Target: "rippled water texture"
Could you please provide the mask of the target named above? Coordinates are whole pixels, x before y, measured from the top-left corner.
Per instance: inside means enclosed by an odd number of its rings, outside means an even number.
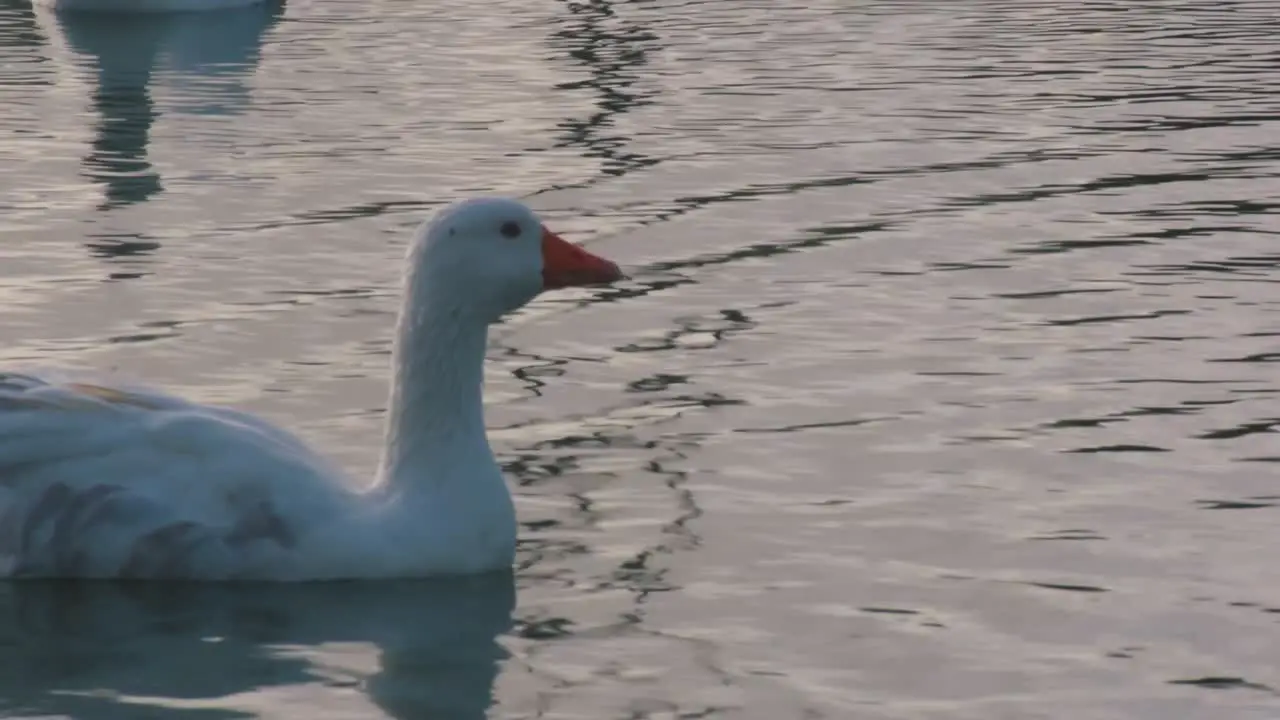
[[[628,265],[634,279],[613,290],[549,295],[497,330],[488,374],[492,438],[513,479],[524,530],[515,580],[283,589],[0,588],[0,714],[136,717],[477,718],[491,718],[995,720],[1040,718],[1276,720],[1280,701],[1280,199],[1280,2],[856,2],[849,0],[318,1],[190,17],[56,19],[15,0],[0,0],[0,360],[109,367],[204,400],[233,403],[292,426],[367,478],[377,455],[399,260],[410,229],[440,203],[481,191],[526,196],[560,232]]]

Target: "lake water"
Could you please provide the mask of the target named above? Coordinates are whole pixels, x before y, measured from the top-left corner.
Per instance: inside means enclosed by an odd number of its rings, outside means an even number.
[[[0,716],[155,718],[838,719],[897,720],[1280,719],[1280,2],[690,0],[290,0],[287,6],[151,19],[56,18],[19,0],[0,0],[0,361],[109,368],[203,400],[245,407],[295,429],[366,479],[377,461],[401,253],[413,228],[442,203],[481,192],[524,196],[560,233],[626,265],[633,278],[613,289],[549,294],[496,330],[488,373],[489,426],[516,493],[523,534],[515,578],[282,588],[0,587]]]

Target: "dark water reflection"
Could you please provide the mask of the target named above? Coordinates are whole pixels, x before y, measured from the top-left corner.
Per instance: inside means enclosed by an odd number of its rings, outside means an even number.
[[[657,91],[647,87],[644,79],[648,53],[660,51],[660,38],[642,24],[620,15],[609,0],[589,0],[585,2],[567,2],[557,22],[561,27],[552,34],[549,44],[558,60],[562,57],[583,67],[589,76],[585,79],[559,83],[554,88],[559,91],[589,90],[595,97],[593,112],[583,119],[568,119],[562,123],[563,131],[556,148],[579,148],[583,157],[600,159],[602,176],[615,177],[656,164],[660,160],[629,149],[629,137],[616,129],[616,116],[651,103]]]
[[[94,717],[180,714],[434,717],[526,718],[1018,718],[1047,716],[1273,720],[1280,686],[1277,491],[1280,303],[1277,1],[1060,4],[1023,0],[952,3],[739,0],[734,2],[301,2],[122,30],[45,15],[10,0],[0,4],[0,163],[0,360],[89,363],[265,414],[302,432],[364,478],[376,460],[400,257],[409,228],[440,203],[479,191],[528,196],[559,231],[625,263],[632,279],[608,290],[548,295],[494,333],[488,382],[491,434],[516,492],[522,526],[515,612],[492,590],[330,588],[176,593],[10,590],[4,662],[12,711]],[[176,672],[190,656],[209,670]]]
[[[509,574],[446,582],[340,583],[290,587],[253,585],[206,587],[184,584],[16,584],[0,593],[0,643],[4,648],[0,688],[5,716],[123,718],[150,716],[161,710],[166,717],[248,717],[289,712],[289,695],[272,689],[315,683],[344,693],[365,695],[388,716],[399,718],[483,718],[492,702],[493,681],[506,654],[496,639],[511,628],[515,586]],[[343,667],[344,647],[376,647],[376,667]],[[360,703],[347,702],[346,716],[356,716]]]
[[[85,175],[104,185],[103,210],[145,201],[163,190],[160,175],[146,158],[150,131],[159,114],[151,97],[152,74],[168,70],[170,79],[204,84],[199,112],[236,115],[249,103],[244,79],[257,68],[263,36],[283,14],[283,3],[274,1],[250,7],[196,14],[146,14],[134,16],[103,14],[65,14],[45,18],[51,35],[60,35],[82,65],[94,73],[93,106],[99,116],[90,154],[84,157]]]

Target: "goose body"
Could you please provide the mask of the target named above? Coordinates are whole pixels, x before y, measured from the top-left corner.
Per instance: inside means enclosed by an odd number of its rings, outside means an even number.
[[[384,456],[377,478],[361,490],[295,436],[256,417],[228,408],[200,405],[155,390],[34,373],[0,373],[0,578],[135,578],[297,580],[419,577],[509,569],[514,553],[516,526],[511,496],[486,440],[481,393],[487,326],[545,289],[608,282],[620,277],[617,266],[572,245],[547,230],[529,208],[509,199],[480,199],[447,207],[419,231],[408,254],[403,309],[398,320]]]

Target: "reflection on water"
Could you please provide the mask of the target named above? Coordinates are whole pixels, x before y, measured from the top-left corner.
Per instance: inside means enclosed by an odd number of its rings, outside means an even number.
[[[234,115],[242,113],[250,100],[246,81],[258,66],[262,41],[268,29],[282,17],[284,2],[270,2],[249,7],[191,13],[147,13],[131,15],[104,13],[59,13],[40,5],[35,14],[58,56],[57,61],[87,71],[93,85],[91,99],[97,118],[91,152],[83,158],[85,175],[104,186],[103,210],[145,201],[163,190],[160,174],[148,159],[147,148],[152,127],[161,114],[153,100],[153,83],[161,77],[167,87],[198,86],[196,105],[175,104],[171,111]]]
[[[628,149],[629,138],[616,130],[615,117],[632,109],[648,104],[655,92],[643,87],[644,67],[659,38],[644,26],[617,13],[611,0],[566,3],[557,20],[560,27],[550,37],[550,47],[567,60],[585,67],[588,78],[558,84],[555,89],[563,91],[588,90],[594,95],[593,110],[586,118],[564,120],[557,147],[581,148],[583,157],[600,159],[602,175],[615,177],[658,163],[658,159]]]
[[[548,294],[495,332],[486,387],[494,446],[513,481],[522,527],[514,614],[493,595],[343,588],[165,596],[64,590],[20,605],[63,612],[62,626],[16,614],[0,645],[9,708],[74,716],[184,715],[469,717],[520,718],[818,718],[983,720],[1040,716],[1275,720],[1280,579],[1267,549],[1277,544],[1279,433],[1276,162],[1278,1],[1059,4],[997,0],[964,3],[578,0],[540,4],[332,0],[226,14],[223,29],[162,22],[136,36],[74,28],[17,0],[0,0],[0,163],[0,355],[8,359],[88,363],[257,412],[296,429],[364,478],[376,463],[400,260],[410,228],[439,203],[481,191],[530,197],[558,230],[626,263],[632,279],[609,289]],[[464,634],[462,659],[440,651],[446,630]]]
[[[0,642],[6,649],[0,661],[0,711],[9,716],[49,716],[135,719],[164,709],[166,717],[230,717],[289,713],[288,693],[274,694],[271,689],[313,683],[348,691],[357,689],[390,718],[484,718],[492,700],[493,681],[506,654],[495,639],[510,628],[515,589],[510,574],[447,581],[368,583],[329,583],[286,586],[237,585],[210,587],[178,583],[15,584],[0,590]],[[337,710],[349,717],[370,711],[354,696]]]

